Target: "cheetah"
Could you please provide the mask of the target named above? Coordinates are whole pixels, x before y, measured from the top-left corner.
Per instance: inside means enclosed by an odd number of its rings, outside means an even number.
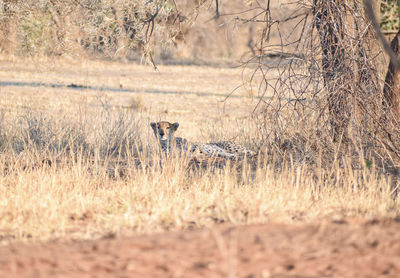
[[[231,141],[224,141],[208,143],[189,143],[186,139],[179,137],[175,137],[174,133],[175,133],[179,126],[179,123],[170,123],[166,121],[161,121],[156,123],[154,121],[150,124],[154,132],[155,136],[159,141],[162,152],[166,154],[171,153],[172,149],[176,148],[179,154],[185,153],[191,158],[198,161],[213,158],[228,160],[240,160],[247,156],[249,158],[257,156],[255,152],[247,149],[244,147]]]
[[[171,150],[176,147],[179,153],[183,150],[188,150],[188,143],[186,139],[179,137],[175,137],[174,135],[180,124],[176,122],[172,124],[172,123],[165,121],[161,121],[156,123],[154,121],[150,124],[154,132],[155,137],[156,137],[160,144],[161,150],[164,153],[171,153]]]

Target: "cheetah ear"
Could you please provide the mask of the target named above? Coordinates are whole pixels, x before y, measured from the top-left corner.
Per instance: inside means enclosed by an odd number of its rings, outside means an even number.
[[[156,123],[155,122],[151,122],[150,124],[153,129],[157,128],[156,127]]]
[[[178,129],[179,125],[179,123],[177,122],[173,123],[172,125],[175,131]]]

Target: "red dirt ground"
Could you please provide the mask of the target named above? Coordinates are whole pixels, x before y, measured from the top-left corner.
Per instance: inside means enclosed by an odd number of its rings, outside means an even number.
[[[14,243],[0,248],[0,277],[250,277],[291,278],[334,277],[400,277],[400,219],[392,220],[356,221],[307,225],[295,225],[273,224],[246,226],[220,226],[210,229],[206,229],[131,237],[105,238],[91,241],[39,243],[33,244]]]

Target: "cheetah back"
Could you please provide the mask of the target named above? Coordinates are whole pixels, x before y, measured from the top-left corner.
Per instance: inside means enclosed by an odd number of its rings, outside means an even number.
[[[252,157],[256,155],[256,153],[255,152],[244,147],[234,142],[230,141],[219,141],[221,142],[210,143],[212,144],[219,147],[224,150],[230,153],[235,154],[239,156],[243,156],[245,155],[248,157]]]

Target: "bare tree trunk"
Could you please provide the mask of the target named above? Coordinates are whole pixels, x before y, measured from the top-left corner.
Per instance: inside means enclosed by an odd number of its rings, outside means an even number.
[[[380,14],[381,0],[374,0],[373,2],[373,6],[374,12],[376,16],[377,21],[380,22]]]
[[[319,0],[314,0],[314,8],[313,10],[315,25],[319,35],[322,51],[322,72],[325,86],[328,91],[328,106],[332,131],[333,140],[337,142],[343,137],[347,137],[347,129],[350,117],[350,109],[347,94],[342,86],[346,83],[346,61],[344,45],[343,43],[345,31],[344,19],[345,1],[341,0],[333,0],[329,1]]]
[[[53,33],[53,39],[54,45],[52,49],[53,54],[60,55],[62,55],[65,50],[66,44],[65,46],[65,41],[67,30],[66,32],[65,25],[65,15],[63,15],[63,13],[62,9],[55,0],[51,0],[50,3],[47,8],[50,13],[51,17],[52,20],[54,24],[52,29]]]
[[[391,113],[398,119],[400,115],[400,72],[398,68],[391,62],[389,64],[386,76],[385,81],[383,92],[384,97],[383,104],[386,114]],[[394,52],[399,59],[400,57],[400,30],[396,35],[391,42],[391,47]]]

